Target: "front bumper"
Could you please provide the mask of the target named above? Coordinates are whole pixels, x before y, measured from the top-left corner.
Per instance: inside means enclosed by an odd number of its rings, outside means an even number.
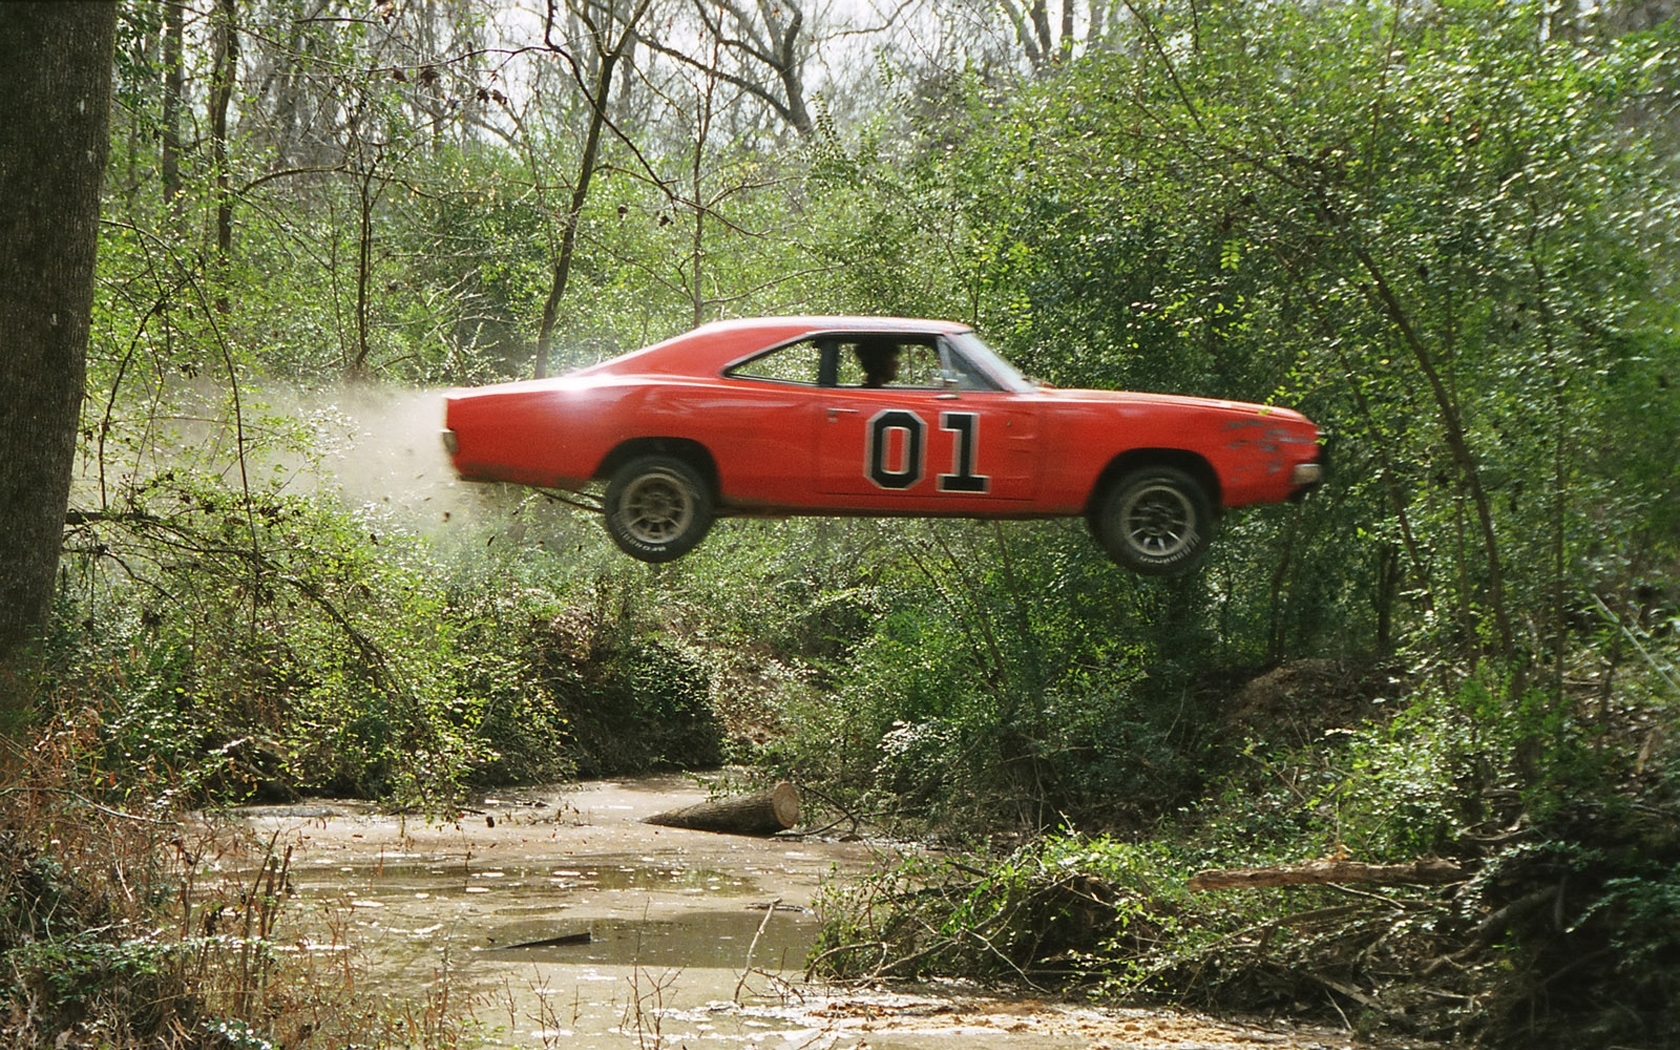
[[[1328,478],[1330,471],[1331,455],[1329,435],[1321,433],[1317,457],[1313,462],[1298,464],[1292,468],[1291,478],[1294,489],[1291,500],[1300,500],[1307,494],[1322,486]]]

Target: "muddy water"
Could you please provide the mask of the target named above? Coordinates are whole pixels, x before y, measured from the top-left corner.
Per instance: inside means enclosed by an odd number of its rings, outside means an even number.
[[[668,777],[575,785],[488,799],[457,823],[438,826],[342,805],[252,808],[242,815],[255,832],[293,846],[292,878],[305,928],[292,950],[355,953],[365,960],[370,978],[393,996],[422,997],[447,985],[452,1001],[471,1001],[490,1045],[614,1050],[719,1047],[821,1050],[1005,1047],[1014,1050],[1201,1048],[1344,1048],[1353,1044],[1339,1033],[1226,1024],[1168,1013],[1096,1009],[968,995],[955,986],[915,995],[820,987],[803,981],[803,961],[817,930],[810,904],[822,879],[855,877],[881,861],[865,843],[750,839],[647,826],[640,817],[701,800],[705,794],[684,778]]]

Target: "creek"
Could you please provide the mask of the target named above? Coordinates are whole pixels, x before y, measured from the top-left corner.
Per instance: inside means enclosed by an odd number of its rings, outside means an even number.
[[[352,954],[383,995],[470,1005],[489,1045],[610,1050],[663,1050],[742,1047],[770,1050],[924,1050],[928,1048],[1215,1050],[1269,1046],[1297,1050],[1340,1050],[1354,1045],[1345,1033],[1278,1025],[1234,1024],[1167,1011],[1116,1009],[986,995],[956,983],[904,991],[824,986],[804,979],[804,960],[818,929],[811,905],[824,879],[852,879],[886,860],[869,844],[815,839],[753,839],[642,824],[642,816],[703,800],[705,793],[687,778],[665,776],[528,789],[485,799],[454,823],[438,825],[345,803],[246,808],[238,816],[254,833],[292,850],[290,875],[301,930],[288,951]]]

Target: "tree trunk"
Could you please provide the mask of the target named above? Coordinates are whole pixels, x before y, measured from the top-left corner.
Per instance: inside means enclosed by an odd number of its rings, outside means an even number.
[[[213,45],[213,66],[211,75],[210,100],[212,159],[215,172],[217,204],[216,233],[217,255],[224,265],[231,253],[233,196],[228,168],[228,117],[239,61],[235,0],[218,0],[212,31]]]
[[[641,0],[624,23],[618,42],[609,48],[607,44],[608,23],[597,25],[591,22],[589,31],[599,63],[592,86],[586,86],[577,65],[573,61],[573,74],[591,107],[589,122],[577,177],[563,227],[560,248],[552,270],[551,286],[545,301],[540,319],[533,378],[547,377],[559,305],[566,291],[575,251],[577,232],[596,168],[602,134],[606,124],[614,71],[634,41],[636,24],[647,8],[648,0]],[[552,42],[554,10],[551,2],[545,39],[550,50],[563,53],[563,49]]]
[[[553,267],[550,289],[542,309],[533,376],[538,379],[547,377],[559,305],[565,293],[575,252],[577,232],[596,166],[602,132],[605,121],[613,74],[620,53],[615,51],[603,56],[591,103],[591,115],[577,178],[564,223],[560,248]]]
[[[62,538],[78,432],[92,300],[101,186],[107,153],[116,7],[112,2],[66,3],[0,3],[0,515],[0,722],[14,725],[27,716],[29,651],[48,610]]]
[[[799,820],[800,806],[797,790],[789,783],[783,781],[770,790],[705,802],[649,816],[642,822],[664,826],[733,834],[767,836],[793,827]]]
[[[359,208],[357,294],[356,305],[357,349],[349,372],[354,378],[365,379],[371,350],[370,335],[370,311],[373,226],[372,216],[376,195],[373,191],[373,183],[380,158],[376,155],[374,162],[362,172],[359,182]]]
[[[185,86],[183,63],[184,23],[184,0],[164,0],[165,30],[163,45],[163,64],[165,77],[162,110],[162,136],[161,157],[163,201],[172,218],[177,217],[179,209],[178,197],[182,188],[179,166],[181,150],[180,126]]]

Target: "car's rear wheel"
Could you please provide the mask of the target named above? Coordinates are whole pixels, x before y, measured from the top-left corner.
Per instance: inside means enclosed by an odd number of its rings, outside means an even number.
[[[672,456],[650,455],[631,460],[611,477],[605,495],[605,523],[610,536],[622,551],[645,562],[666,562],[686,554],[706,536],[714,517],[714,500],[706,480],[688,462]]]
[[[1204,486],[1188,473],[1173,467],[1158,466],[1132,470],[1107,487],[1094,505],[1090,524],[1099,543],[1114,561],[1142,575],[1172,575],[1188,570],[1199,561],[1212,537],[1213,521],[1211,502]]]

